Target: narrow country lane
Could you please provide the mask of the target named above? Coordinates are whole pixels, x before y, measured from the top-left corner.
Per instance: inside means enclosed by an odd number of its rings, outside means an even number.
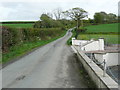
[[[71,32],[67,32],[65,36],[57,40],[46,45],[41,47],[33,52],[25,56],[19,60],[11,64],[10,64],[4,68],[3,67],[2,74],[2,87],[5,88],[84,88],[88,86],[86,85],[84,85],[84,82],[83,78],[80,78],[79,74],[76,69],[74,63],[75,63],[74,61],[75,59],[74,54],[71,48],[70,47],[66,45],[66,41],[70,38],[72,34]]]

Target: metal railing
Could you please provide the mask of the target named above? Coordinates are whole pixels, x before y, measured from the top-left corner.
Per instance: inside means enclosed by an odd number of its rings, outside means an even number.
[[[90,64],[93,60],[97,65],[102,65],[103,63],[103,77],[107,76],[106,75],[106,71],[107,67],[105,58],[103,62],[98,62],[95,58],[94,53],[91,53],[91,58],[90,56],[91,59]]]
[[[90,59],[91,59],[90,63],[92,63],[93,60],[97,65],[103,65],[103,77],[105,77],[107,72],[109,72],[109,73],[116,82],[118,83],[118,78],[116,78],[114,74],[112,72],[108,66],[107,68],[107,63],[105,59],[104,60],[103,62],[98,62],[95,58],[94,53],[91,53]]]

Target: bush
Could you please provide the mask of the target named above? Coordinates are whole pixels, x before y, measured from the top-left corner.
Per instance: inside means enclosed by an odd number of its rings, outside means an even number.
[[[17,33],[19,32],[15,30],[17,29],[13,28],[2,27],[2,31],[3,29],[2,34],[2,47],[3,51],[7,51],[8,49],[9,48],[14,45],[17,45],[18,44],[20,40],[19,35],[21,34]]]

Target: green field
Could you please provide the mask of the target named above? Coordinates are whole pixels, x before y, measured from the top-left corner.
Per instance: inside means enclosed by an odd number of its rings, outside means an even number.
[[[27,24],[24,23],[22,24],[0,24],[0,26],[3,25],[1,26],[6,26],[16,28],[32,28],[34,24],[35,23],[25,23]]]
[[[87,28],[87,31],[85,32],[120,32],[118,29],[118,26],[120,23],[116,23],[112,24],[106,24],[94,25],[88,26],[84,28]]]
[[[78,38],[76,39],[83,40],[90,40],[92,38],[96,40],[99,38],[101,38],[101,37],[105,39],[105,41],[109,44],[120,44],[119,38],[120,34],[118,37],[118,35],[114,35],[110,34],[112,35],[107,34],[103,35],[101,34],[82,34],[78,35]]]

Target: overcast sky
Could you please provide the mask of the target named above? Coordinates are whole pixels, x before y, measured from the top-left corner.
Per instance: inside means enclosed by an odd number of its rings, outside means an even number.
[[[79,7],[84,9],[85,10],[89,13],[89,18],[93,18],[94,13],[96,12],[105,11],[107,13],[111,13],[118,14],[118,4],[119,0],[0,0],[0,21],[10,21],[14,20],[12,21],[19,20],[39,20],[39,18],[42,13],[51,12],[55,9],[57,8],[61,8],[63,10],[67,10],[75,7]]]

